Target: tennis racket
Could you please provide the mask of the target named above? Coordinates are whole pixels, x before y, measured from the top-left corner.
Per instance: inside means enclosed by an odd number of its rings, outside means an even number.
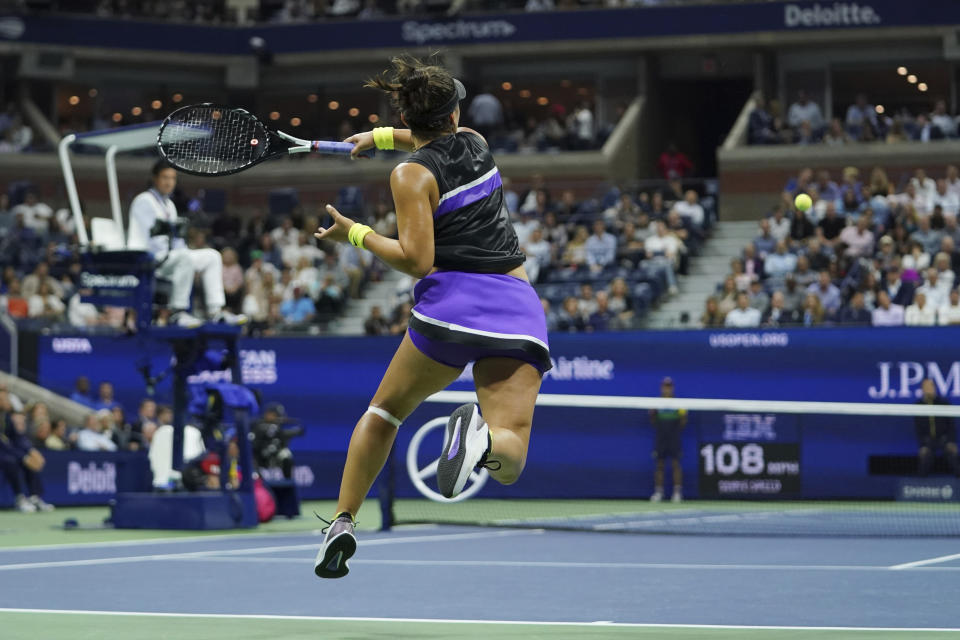
[[[197,176],[221,176],[237,173],[267,160],[291,154],[312,152],[324,154],[349,156],[354,146],[350,143],[327,141],[310,141],[297,138],[279,131],[269,129],[255,116],[246,110],[207,103],[180,107],[168,115],[161,124],[158,134],[157,145],[160,155],[179,171]],[[372,156],[373,149],[364,152],[365,156]]]

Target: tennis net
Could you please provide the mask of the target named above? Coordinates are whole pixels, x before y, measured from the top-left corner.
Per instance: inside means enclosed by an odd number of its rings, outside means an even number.
[[[682,535],[882,536],[960,536],[960,482],[957,478],[953,425],[960,409],[950,405],[767,401],[540,394],[526,467],[518,483],[502,487],[484,472],[474,474],[462,497],[451,503],[437,493],[435,471],[447,416],[458,404],[475,400],[474,393],[449,391],[434,395],[409,424],[411,437],[399,441],[388,469],[389,479],[379,496],[387,524],[434,523]],[[657,448],[663,459],[662,495],[651,501],[657,490]],[[674,477],[672,454],[676,453],[683,476]],[[917,455],[922,443],[932,449],[929,458]],[[675,479],[681,482],[674,502]]]

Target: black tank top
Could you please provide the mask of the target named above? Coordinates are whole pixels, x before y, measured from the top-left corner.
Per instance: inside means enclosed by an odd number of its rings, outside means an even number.
[[[433,265],[439,269],[481,273],[504,273],[524,263],[526,257],[521,251],[503,198],[501,178],[490,151],[479,136],[466,132],[461,132],[434,140],[413,153],[407,160],[424,166],[435,176],[441,197],[434,213],[435,258]]]

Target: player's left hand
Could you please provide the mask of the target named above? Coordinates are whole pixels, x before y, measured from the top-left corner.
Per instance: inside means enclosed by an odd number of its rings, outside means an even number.
[[[314,234],[317,239],[324,240],[329,240],[337,242],[348,242],[348,231],[356,222],[344,216],[331,205],[327,203],[326,210],[333,220],[333,224],[326,228],[318,227],[318,231]]]

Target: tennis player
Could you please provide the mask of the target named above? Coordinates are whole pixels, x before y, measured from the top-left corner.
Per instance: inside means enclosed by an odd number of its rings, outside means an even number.
[[[471,360],[479,407],[471,403],[457,408],[450,417],[437,472],[439,489],[447,498],[459,495],[473,469],[484,466],[502,485],[515,482],[524,468],[535,402],[543,373],[551,367],[544,312],[522,266],[524,260],[505,205],[499,172],[484,138],[473,130],[458,126],[464,86],[442,67],[404,56],[392,59],[392,68],[365,84],[392,94],[407,131],[383,127],[345,139],[355,145],[353,156],[372,147],[413,152],[391,172],[390,183],[396,210],[399,239],[387,238],[327,207],[334,224],[315,233],[316,238],[346,242],[370,251],[393,268],[422,280],[414,287],[415,303],[409,327],[369,406],[357,424],[351,438],[335,516],[316,559],[315,572],[319,577],[338,578],[348,574],[347,559],[355,552],[354,517],[385,462],[402,421],[426,398],[450,385]]]

